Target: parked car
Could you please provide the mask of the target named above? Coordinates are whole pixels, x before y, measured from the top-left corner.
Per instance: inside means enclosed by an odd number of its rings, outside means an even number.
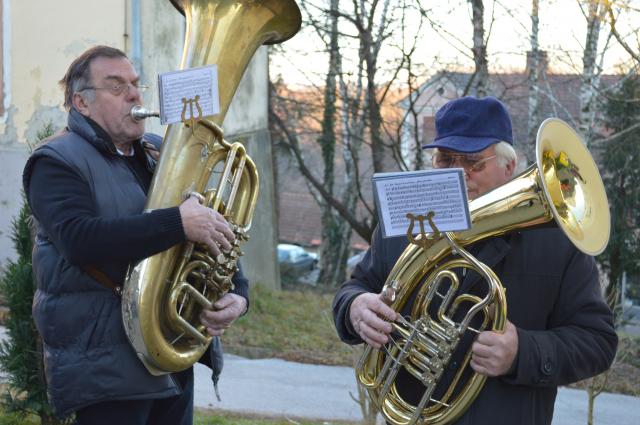
[[[347,278],[349,278],[355,267],[364,257],[366,251],[362,251],[348,258],[346,268]]]
[[[308,252],[301,246],[290,244],[278,244],[277,251],[278,249],[278,261],[281,267],[284,266],[298,272],[304,272],[311,271],[317,267],[318,259],[316,254]]]

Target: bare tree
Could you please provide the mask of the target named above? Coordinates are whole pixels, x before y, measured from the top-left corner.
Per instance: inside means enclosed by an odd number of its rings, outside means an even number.
[[[487,47],[491,31],[485,32],[485,22],[484,18],[485,10],[483,0],[466,0],[471,6],[471,21],[473,29],[473,35],[471,47],[453,31],[450,31],[445,25],[431,18],[431,10],[427,9],[423,4],[419,6],[421,14],[425,17],[433,28],[437,30],[445,42],[449,44],[459,52],[462,57],[473,59],[474,65],[474,71],[466,86],[462,91],[461,95],[466,95],[470,93],[480,97],[488,95],[489,89],[489,81]],[[491,28],[494,21],[493,15],[488,28]],[[492,14],[496,11],[494,6]]]
[[[424,21],[420,19],[417,28],[410,27],[406,20],[406,14],[402,14],[399,29],[401,43],[397,47],[399,64],[396,69],[405,75],[404,83],[403,98],[395,109],[396,114],[385,116],[383,125],[386,137],[389,142],[389,147],[400,170],[419,170],[425,167],[425,156],[422,146],[425,142],[423,133],[421,129],[422,124],[419,120],[426,104],[425,98],[420,99],[424,93],[424,85],[420,84],[428,73],[427,69],[414,58],[417,49],[421,41],[420,37],[410,36],[421,32]]]
[[[539,48],[539,0],[532,0],[531,19],[531,37],[530,35],[531,50],[528,55],[530,57],[528,73],[528,113],[527,130],[526,155],[530,158],[533,146],[535,145],[537,130],[539,123],[539,96],[540,70],[541,52]]]
[[[487,95],[488,91],[488,73],[487,46],[485,38],[484,23],[484,5],[483,0],[468,0],[471,4],[472,10],[473,38],[473,54],[475,69],[473,80],[474,89],[476,96],[483,97]]]
[[[379,54],[383,43],[390,35],[388,28],[390,12],[389,8],[390,0],[382,1],[382,13],[377,13],[380,2],[376,0],[370,1],[358,0],[352,0],[352,13],[339,12],[340,16],[352,24],[357,32],[359,43],[359,53],[360,59],[364,59],[366,76],[366,110],[369,128],[373,167],[375,172],[385,171],[385,152],[381,132],[382,121],[380,111],[380,105],[377,99],[379,87],[377,83],[378,63]]]
[[[328,42],[327,49],[329,57],[329,64],[324,87],[324,110],[322,122],[322,132],[319,142],[321,147],[324,170],[324,186],[333,197],[335,189],[336,114],[337,110],[337,80],[341,67],[342,59],[338,41],[339,37],[338,28],[338,0],[331,0],[327,17],[330,22],[328,34]],[[344,228],[350,230],[344,219],[326,202],[320,197],[319,202],[323,210],[322,219],[322,242],[320,248],[320,274],[318,278],[319,282],[335,282],[344,277],[345,269],[345,262],[349,252],[349,246],[348,242],[350,234],[345,235]],[[322,33],[322,29],[318,27],[317,32]]]
[[[635,61],[636,66],[640,65],[640,44],[636,37],[636,43],[638,44],[635,48],[631,46],[626,37],[622,34],[618,28],[618,18],[616,17],[617,13],[614,11],[613,6],[614,2],[610,0],[604,0],[603,3],[612,35],[631,57]],[[620,11],[629,11],[634,9],[628,0],[626,1],[618,1],[614,3]],[[637,5],[635,11],[638,12]],[[635,30],[637,33],[637,28]]]
[[[322,264],[321,279],[325,282],[339,282],[344,274],[344,264],[349,251],[349,241],[352,229],[364,239],[369,240],[376,222],[368,181],[372,173],[393,167],[393,154],[399,139],[401,123],[383,121],[381,109],[388,106],[390,88],[399,81],[399,75],[412,74],[407,68],[412,66],[409,58],[419,39],[419,33],[414,34],[407,47],[397,48],[393,59],[378,63],[382,47],[389,48],[389,35],[400,27],[405,31],[403,18],[409,12],[412,1],[399,1],[392,9],[390,0],[380,1],[352,1],[348,7],[333,1],[326,3],[307,1],[301,3],[316,33],[323,41],[329,66],[324,77],[325,85],[316,89],[322,92],[322,105],[304,105],[285,98],[275,85],[271,108],[275,140],[279,140],[292,154],[300,171],[306,179],[323,209],[323,228],[321,256],[327,259]],[[315,132],[319,133],[318,139],[322,158],[322,177],[317,173],[318,165],[302,146],[305,139]],[[300,113],[304,109],[318,118],[304,118],[311,127],[301,128]],[[348,49],[358,52],[345,62],[342,51]],[[367,153],[363,147],[370,147]]]
[[[590,0],[587,4],[587,9],[585,15],[587,26],[587,32],[583,55],[582,82],[580,88],[580,114],[578,120],[578,130],[581,134],[586,145],[589,146],[594,134],[594,128],[596,121],[596,107],[597,94],[600,78],[600,70],[598,66],[598,47],[601,25],[604,19],[605,9],[602,2],[598,0]]]

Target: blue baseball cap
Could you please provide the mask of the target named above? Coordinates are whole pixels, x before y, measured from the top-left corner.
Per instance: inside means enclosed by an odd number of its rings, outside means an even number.
[[[432,143],[424,145],[423,148],[441,148],[464,153],[472,153],[482,151],[491,145],[503,141],[513,145],[512,124],[509,114],[504,104],[494,97],[479,98],[468,96],[448,102],[438,110],[435,117],[436,137]]]

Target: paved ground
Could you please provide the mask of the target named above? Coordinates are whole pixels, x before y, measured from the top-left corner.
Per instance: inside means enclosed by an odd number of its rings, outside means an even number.
[[[357,421],[361,419],[359,408],[351,396],[357,394],[353,369],[345,367],[310,365],[289,362],[278,359],[251,360],[227,354],[220,384],[222,402],[216,402],[207,367],[197,365],[196,370],[196,380],[195,403],[197,407],[270,416],[277,416],[293,418],[315,418],[327,421]],[[613,394],[602,394],[595,401],[595,425],[640,425],[640,398]],[[554,425],[585,425],[587,421],[587,396],[585,391],[569,389],[560,389],[555,408]]]
[[[631,305],[624,308],[623,313],[623,321],[622,330],[632,335],[639,336],[640,334],[640,306],[635,305]]]
[[[215,398],[208,368],[198,364],[195,369],[195,404],[197,408],[220,410],[271,417],[322,419],[328,424],[332,421],[359,421],[362,417],[357,403],[351,398],[357,394],[353,368],[302,364],[276,359],[253,360],[226,354],[224,370],[219,384],[222,401],[218,402]],[[614,394],[602,394],[595,401],[595,425],[640,425],[640,398]],[[585,425],[587,416],[587,396],[584,391],[569,389],[560,389],[555,408],[554,425]],[[0,340],[4,339],[4,328],[0,326]]]

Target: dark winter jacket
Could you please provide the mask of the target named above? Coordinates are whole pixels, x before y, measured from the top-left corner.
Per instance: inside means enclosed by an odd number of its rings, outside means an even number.
[[[510,374],[499,378],[488,378],[478,397],[468,410],[456,423],[460,424],[530,425],[551,424],[557,387],[589,377],[604,371],[610,366],[616,352],[617,338],[613,325],[611,312],[603,300],[594,259],[578,251],[559,229],[547,228],[520,232],[479,242],[471,248],[473,254],[495,271],[506,291],[507,317],[517,328],[519,343],[516,361]],[[333,305],[336,327],[342,340],[351,344],[362,343],[349,320],[349,306],[355,297],[364,292],[379,292],[392,268],[407,244],[406,238],[383,239],[376,229],[371,248],[354,271],[351,279],[343,284],[335,296]],[[482,286],[479,276],[474,271],[462,278],[460,291],[472,293],[475,287]],[[401,378],[397,381],[408,398],[424,389],[415,380]],[[442,378],[449,380],[456,369],[454,358]]]
[[[107,400],[163,398],[178,394],[180,389],[171,375],[151,376],[136,356],[126,336],[122,321],[120,299],[83,271],[84,265],[94,265],[114,282],[122,283],[130,263],[166,249],[185,240],[178,208],[174,207],[142,214],[154,161],[145,155],[141,140],[133,144],[136,161],[118,154],[113,144],[103,132],[75,110],[70,111],[67,131],[53,137],[35,151],[27,162],[23,176],[25,193],[38,225],[33,264],[37,285],[33,306],[33,316],[43,340],[49,398],[57,414],[62,416],[90,404]],[[241,276],[236,276],[234,282],[242,295],[246,295],[247,281]]]

